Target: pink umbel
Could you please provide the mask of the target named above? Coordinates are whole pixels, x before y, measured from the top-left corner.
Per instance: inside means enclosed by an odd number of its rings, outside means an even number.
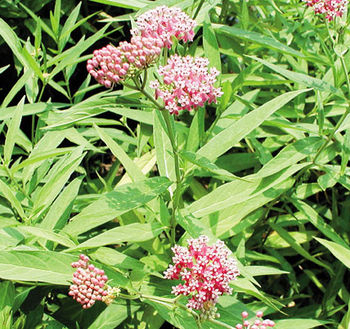
[[[73,283],[70,287],[69,295],[73,297],[77,302],[81,304],[84,309],[89,308],[94,305],[97,300],[103,301],[109,294],[109,288],[106,284],[108,279],[103,270],[97,268],[93,265],[89,263],[89,258],[85,255],[81,254],[79,261],[72,263],[71,266],[76,269],[73,275]]]
[[[234,327],[237,329],[267,329],[270,327],[274,327],[275,323],[271,320],[267,319],[263,320],[262,318],[263,316],[263,312],[259,310],[256,314],[256,319],[254,323],[250,323],[247,319],[249,315],[248,312],[244,311],[241,315],[242,315],[242,324],[238,324]]]
[[[345,12],[348,4],[348,0],[303,0],[307,5],[308,6],[313,8],[316,14],[325,14],[326,19],[330,21],[334,20],[337,17],[342,17],[342,16]]]
[[[136,74],[153,64],[159,56],[164,45],[161,40],[150,37],[135,36],[132,37],[130,42],[125,41],[121,42],[118,47],[111,45],[104,47],[93,52],[93,58],[87,61],[87,71],[101,84],[110,89],[114,84],[119,83]]]
[[[203,106],[207,102],[209,103],[216,102],[218,97],[222,95],[221,89],[214,87],[219,71],[213,67],[208,70],[209,61],[207,58],[186,56],[182,57],[174,55],[169,58],[166,66],[160,66],[158,70],[159,75],[163,76],[163,83],[161,84],[157,81],[152,81],[149,86],[155,89],[155,97],[164,99],[165,109],[172,114],[177,114],[182,110],[192,110]]]
[[[171,48],[172,42],[172,37],[174,37],[185,42],[193,40],[194,34],[194,28],[197,23],[179,8],[173,7],[160,6],[152,10],[150,10],[139,16],[136,21],[137,28],[134,29],[130,32],[134,35],[141,35],[145,37],[158,38],[163,42],[165,47]]]
[[[224,242],[219,240],[211,246],[208,245],[209,238],[203,235],[196,239],[188,239],[188,247],[175,245],[172,249],[174,253],[173,261],[174,265],[170,265],[164,273],[165,278],[175,280],[181,279],[185,283],[172,287],[172,293],[176,295],[192,295],[187,304],[188,308],[202,311],[202,313],[212,315],[214,309],[219,297],[225,293],[231,294],[233,289],[229,287],[229,283],[239,275],[239,271],[235,260],[231,255],[231,251],[225,246]]]

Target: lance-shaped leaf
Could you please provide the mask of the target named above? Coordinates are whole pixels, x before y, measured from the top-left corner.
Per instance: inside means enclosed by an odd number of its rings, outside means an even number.
[[[87,207],[83,209],[81,213],[72,218],[70,223],[62,230],[71,235],[76,236],[89,230],[105,223],[131,210],[141,206],[150,201],[162,193],[165,192],[170,183],[168,179],[164,177],[155,177],[135,183],[125,184],[113,191],[105,194]]]

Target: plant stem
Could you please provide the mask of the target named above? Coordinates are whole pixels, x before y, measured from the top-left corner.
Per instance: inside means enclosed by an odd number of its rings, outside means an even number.
[[[222,3],[220,15],[219,19],[220,23],[222,23],[223,24],[225,20],[226,14],[228,8],[228,4],[229,5],[227,0],[223,0]],[[242,0],[244,1],[246,0]]]
[[[164,107],[159,104],[147,91],[143,89],[139,89],[140,92],[147,98],[160,110],[164,110]]]
[[[31,134],[31,141],[33,146],[34,146],[35,132],[34,134],[35,126],[35,116],[33,113],[32,117]],[[44,80],[42,88],[41,88],[39,96],[37,101],[38,103],[41,102],[42,97],[47,84],[46,81],[47,80]]]
[[[180,172],[179,161],[178,150],[172,125],[170,119],[170,115],[167,110],[163,110],[162,113],[164,119],[166,123],[169,138],[171,142],[174,159],[175,170],[176,180],[176,188],[174,193],[172,210],[171,223],[170,222],[171,228],[171,242],[173,246],[175,243],[176,215],[176,211],[179,205],[180,193],[181,177]]]
[[[348,100],[348,104],[346,110],[341,117],[331,133],[328,137],[327,139],[320,148],[316,154],[313,160],[314,164],[321,153],[325,148],[333,137],[350,112],[350,105]],[[346,79],[348,88],[348,98],[350,95],[350,81],[348,73],[345,62],[343,56],[339,56]]]
[[[147,70],[144,70],[143,81],[142,82],[141,89],[144,90],[146,84],[147,78]]]
[[[140,88],[139,91],[143,94],[160,110],[162,114],[167,127],[168,132],[168,136],[170,140],[172,148],[174,159],[175,170],[176,180],[176,187],[173,198],[172,209],[172,214],[171,218],[170,227],[171,235],[170,233],[171,240],[171,244],[174,245],[176,241],[176,211],[179,205],[180,195],[181,176],[180,171],[178,150],[174,131],[173,127],[171,123],[170,116],[169,112],[162,106],[145,90]],[[138,83],[135,82],[136,86],[140,87]]]
[[[348,97],[350,97],[350,82],[349,75],[347,70],[345,61],[343,55],[342,56],[341,54],[340,59],[342,66],[342,68],[344,72],[346,79],[348,90]]]
[[[195,20],[199,13],[201,8],[204,3],[204,0],[201,0],[199,4],[193,17],[193,20]]]
[[[212,323],[218,325],[222,326],[223,328],[234,329],[235,329],[235,328],[220,321],[213,319],[208,319],[207,321]]]

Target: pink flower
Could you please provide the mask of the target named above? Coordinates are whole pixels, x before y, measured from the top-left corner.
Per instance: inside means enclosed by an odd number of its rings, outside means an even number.
[[[161,6],[151,10],[150,10],[139,16],[136,21],[137,28],[136,28],[131,31],[133,35],[141,35],[145,37],[157,38],[161,40],[167,48],[171,48],[172,42],[172,37],[174,37],[185,42],[193,40],[194,34],[193,30],[196,25],[196,22],[178,8],[174,7],[169,8],[165,6]]]
[[[335,19],[335,17],[342,17],[342,16],[346,10],[348,4],[348,0],[303,0],[309,7],[313,7],[314,10],[316,14],[325,14],[326,18],[330,21],[331,21]]]
[[[84,309],[89,308],[94,305],[96,300],[100,300],[108,304],[115,298],[114,293],[119,292],[114,288],[112,288],[106,285],[108,279],[103,270],[97,268],[93,265],[89,263],[89,259],[86,255],[80,254],[80,260],[71,264],[72,268],[77,268],[76,272],[73,275],[73,283],[70,287],[69,295],[73,297],[77,302],[81,304]]]
[[[234,258],[229,257],[232,253],[225,245],[223,241],[218,240],[214,245],[210,246],[207,244],[209,240],[207,236],[202,235],[198,239],[188,239],[188,247],[184,247],[176,245],[172,248],[174,255],[173,259],[174,265],[170,265],[164,273],[165,278],[175,280],[181,279],[185,283],[172,287],[172,293],[176,295],[192,295],[187,305],[188,308],[202,311],[202,313],[211,315],[219,296],[223,295],[224,293],[231,294],[233,289],[229,287],[229,283],[239,275],[239,271]]]
[[[204,106],[205,102],[211,103],[216,101],[222,94],[221,89],[214,87],[216,78],[219,73],[215,68],[211,68],[208,72],[208,66],[209,62],[207,58],[198,57],[194,58],[190,56],[182,57],[173,54],[168,60],[167,65],[158,69],[158,73],[163,77],[163,84],[159,86],[158,84],[153,82],[151,86],[156,89],[155,92],[156,98],[162,98],[165,104],[165,108],[172,114],[178,114],[180,110],[191,110]]]
[[[268,319],[264,320],[262,319],[263,315],[263,311],[258,311],[256,314],[257,319],[255,320],[253,324],[252,324],[247,320],[249,313],[245,311],[243,312],[242,313],[242,324],[238,324],[234,327],[237,329],[266,329],[269,327],[274,327],[275,323],[271,320]]]
[[[87,61],[87,71],[101,84],[108,88],[112,87],[116,83],[118,83],[136,74],[141,70],[146,68],[152,64],[160,55],[163,44],[161,40],[157,39],[139,36],[133,36],[130,43],[126,41],[120,42],[119,46],[117,47],[110,45],[94,51],[93,54],[93,58]]]

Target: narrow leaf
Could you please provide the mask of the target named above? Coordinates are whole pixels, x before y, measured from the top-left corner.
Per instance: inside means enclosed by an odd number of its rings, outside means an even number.
[[[73,236],[75,236],[88,231],[93,228],[105,223],[117,217],[150,201],[162,193],[165,192],[170,183],[168,179],[164,177],[154,177],[146,180],[134,183],[122,185],[114,191],[101,195],[99,199],[83,209],[81,213],[72,218],[70,223],[63,229],[63,231]]]

